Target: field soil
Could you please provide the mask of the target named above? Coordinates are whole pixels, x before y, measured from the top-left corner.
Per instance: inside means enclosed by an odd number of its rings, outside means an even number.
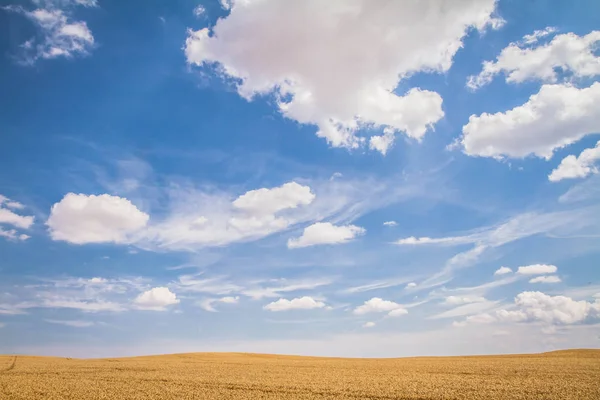
[[[168,400],[201,399],[205,400],[246,399],[499,399],[600,399],[600,350],[570,350],[531,355],[402,358],[392,359],[357,359],[304,357],[231,353],[204,353],[108,359],[79,359],[21,356],[0,356],[0,400],[107,399],[153,399]]]

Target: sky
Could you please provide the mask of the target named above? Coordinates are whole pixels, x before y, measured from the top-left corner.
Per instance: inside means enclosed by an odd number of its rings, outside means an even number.
[[[112,0],[7,0],[0,12],[0,354],[106,357],[202,351],[224,351],[358,357],[524,353],[600,346],[600,22],[599,1],[430,0],[393,2],[381,0],[282,1],[272,0],[148,0],[143,3]]]

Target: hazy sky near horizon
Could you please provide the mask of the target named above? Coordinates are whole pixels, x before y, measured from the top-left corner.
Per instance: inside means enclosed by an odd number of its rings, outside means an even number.
[[[363,357],[535,352],[565,348],[600,347],[600,4],[596,1],[429,0],[413,1],[354,0],[217,0],[211,1],[11,0],[0,11],[0,352],[89,357],[204,351],[237,351]]]

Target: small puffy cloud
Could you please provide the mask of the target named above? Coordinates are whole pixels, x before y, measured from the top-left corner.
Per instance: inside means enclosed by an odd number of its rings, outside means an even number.
[[[418,285],[414,282],[412,282],[408,283],[405,287],[405,289],[411,289],[416,287]]]
[[[393,227],[397,226],[397,222],[392,220],[393,221],[387,221],[383,223],[384,226]]]
[[[194,16],[199,17],[200,17],[205,14],[206,10],[205,9],[202,5],[199,5],[195,7],[193,11]]]
[[[524,35],[523,39],[522,39],[521,43],[528,45],[536,43],[541,39],[550,35],[556,32],[557,30],[556,28],[552,27],[546,27],[545,29],[541,30],[536,30],[531,34]]]
[[[233,304],[237,304],[239,300],[239,296],[227,296],[220,298],[214,298],[204,299],[197,304],[203,309],[210,312],[217,312],[213,305],[216,303]]]
[[[364,304],[355,308],[352,312],[357,315],[362,315],[370,313],[388,313],[388,316],[399,316],[407,314],[408,312],[403,306],[397,303],[379,298],[376,297],[364,302]]]
[[[395,136],[400,132],[418,141],[444,116],[441,97],[438,93],[416,87],[400,94],[393,92],[402,80],[418,72],[443,73],[450,69],[454,55],[462,46],[462,39],[474,28],[482,32],[489,28],[498,29],[502,20],[494,16],[497,1],[489,0],[448,2],[444,0],[421,2],[358,0],[349,5],[344,2],[328,2],[325,8],[320,0],[301,1],[227,1],[228,16],[218,20],[214,27],[189,31],[184,50],[188,64],[214,67],[223,77],[236,79],[238,95],[247,99],[270,94],[275,94],[277,108],[286,117],[304,124],[316,126],[316,134],[335,147],[357,148],[368,142],[357,134],[361,130],[380,129],[385,131],[384,136],[374,136],[368,143],[372,149],[385,153],[392,146]],[[298,18],[299,14],[315,16],[315,18]],[[273,31],[281,33],[274,37]]]
[[[595,147],[583,150],[579,156],[570,155],[564,158],[556,169],[554,169],[548,177],[549,181],[556,182],[565,179],[582,178],[592,174],[596,174],[600,171],[595,164],[600,160],[600,141],[598,141]]]
[[[85,21],[74,21],[71,17],[70,7],[80,5],[92,8],[97,5],[95,1],[86,0],[70,1],[39,1],[35,3],[39,8],[29,11],[21,7],[9,7],[8,10],[22,14],[34,23],[40,35],[25,42],[21,45],[22,55],[22,63],[33,64],[39,59],[52,59],[60,57],[71,58],[78,55],[87,55],[94,47],[94,38]]]
[[[354,239],[358,236],[363,235],[366,231],[364,228],[353,225],[336,226],[328,222],[319,222],[305,228],[302,235],[297,238],[290,238],[287,243],[288,248],[299,248],[317,245],[332,244],[339,244],[346,243]]]
[[[459,305],[473,303],[484,302],[487,300],[483,297],[477,296],[449,296],[445,298],[445,304],[452,305]]]
[[[315,199],[315,195],[311,191],[310,187],[301,185],[295,182],[290,182],[278,187],[270,189],[264,188],[249,191],[239,197],[233,202],[233,206],[238,209],[248,212],[254,215],[258,215],[273,214],[285,209],[293,209],[303,205],[308,205]]]
[[[537,264],[533,264],[535,265],[522,266],[518,268],[517,273],[523,275],[534,275],[551,274],[556,273],[558,269],[555,265]]]
[[[548,159],[552,157],[555,150],[576,142],[585,136],[600,131],[600,113],[597,112],[596,105],[600,103],[600,82],[595,82],[590,87],[580,88],[567,84],[547,84],[542,86],[538,93],[532,95],[527,102],[510,110],[493,114],[470,115],[469,121],[462,129],[463,134],[461,142],[466,155],[497,158],[504,157],[521,158],[531,155]]]
[[[529,280],[529,283],[559,283],[562,281],[561,280],[558,276],[552,275],[548,276],[541,276],[535,277]]]
[[[479,76],[470,76],[466,85],[472,89],[476,89],[491,82],[495,76],[502,73],[506,75],[506,83],[519,83],[533,79],[553,83],[557,81],[559,77],[557,72],[558,68],[576,78],[592,77],[600,74],[600,57],[595,54],[596,45],[600,40],[600,31],[593,31],[583,37],[572,33],[568,33],[555,36],[551,42],[537,47],[523,47],[527,45],[536,44],[543,37],[552,34],[555,30],[548,29],[541,31],[536,31],[531,35],[526,35],[521,43],[512,43],[502,51],[495,61],[487,61],[483,63],[483,69]]]
[[[19,210],[25,208],[22,204],[15,201],[12,201],[8,198],[0,194],[0,224],[5,224],[10,225],[16,228],[25,229],[29,229],[34,222],[34,216],[26,216],[20,215],[11,210]]]
[[[511,268],[502,266],[494,272],[494,275],[497,276],[509,274],[513,272]]]
[[[6,230],[1,227],[0,228],[0,237],[3,237],[9,240],[17,241],[16,240],[24,241],[30,238],[30,236],[25,234],[20,234],[14,229],[10,229]]]
[[[138,309],[158,311],[162,311],[166,310],[166,306],[177,304],[181,301],[166,287],[155,287],[138,295],[134,300],[134,304]]]
[[[314,299],[308,296],[305,296],[300,298],[296,298],[289,300],[282,298],[276,301],[272,302],[262,307],[266,310],[274,312],[285,311],[299,309],[305,310],[321,308],[325,307],[325,303]]]
[[[553,324],[564,325],[581,323],[591,319],[598,319],[600,316],[600,300],[593,303],[584,300],[578,301],[566,296],[552,296],[539,292],[528,291],[520,293],[515,299],[516,310],[501,310],[497,311],[497,318],[502,321],[522,322],[529,321],[538,321]]]
[[[130,241],[130,236],[145,227],[149,218],[147,214],[141,211],[127,199],[106,194],[98,195],[89,195],[68,193],[61,201],[53,205],[47,223],[52,239],[70,242],[76,244],[113,242],[118,243],[126,243]]]
[[[364,328],[371,328],[375,326],[376,325],[375,322],[370,321],[365,323],[361,326]]]

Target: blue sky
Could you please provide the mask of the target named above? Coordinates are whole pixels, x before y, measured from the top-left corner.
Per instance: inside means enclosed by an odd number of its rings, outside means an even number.
[[[366,1],[290,2],[270,0],[222,1],[148,1],[143,8],[133,2],[93,0],[30,0],[7,4],[0,11],[0,107],[0,352],[89,357],[196,351],[242,351],[335,356],[396,356],[531,352],[600,345],[600,174],[600,116],[600,31],[598,2],[480,0],[401,2]]]

